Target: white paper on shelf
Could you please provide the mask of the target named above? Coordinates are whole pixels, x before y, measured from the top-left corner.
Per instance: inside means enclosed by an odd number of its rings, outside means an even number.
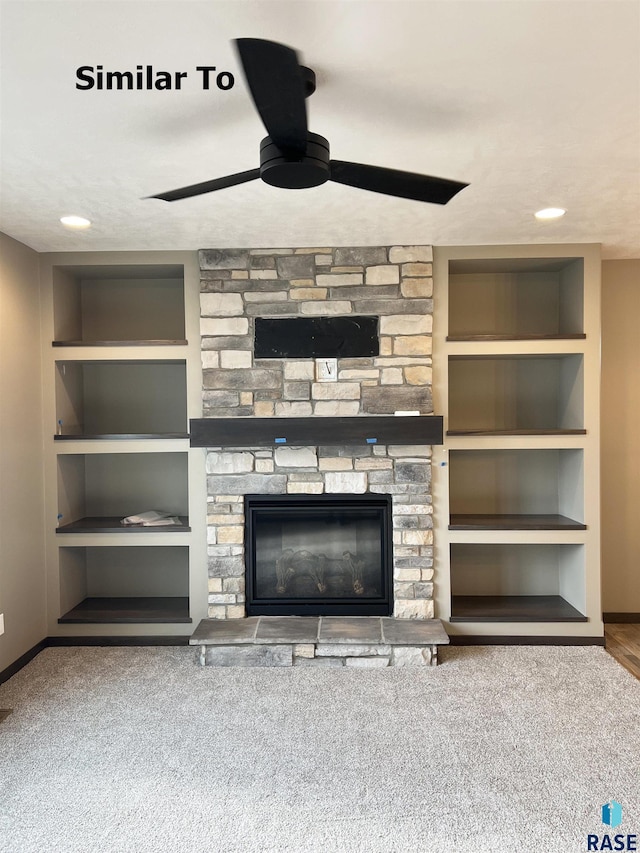
[[[181,523],[179,518],[167,512],[152,510],[129,516],[122,519],[122,524],[127,525],[158,526],[180,525]]]
[[[169,526],[181,526],[182,523],[179,517],[173,516],[168,516],[156,520],[143,522],[140,526],[150,526],[154,527]]]

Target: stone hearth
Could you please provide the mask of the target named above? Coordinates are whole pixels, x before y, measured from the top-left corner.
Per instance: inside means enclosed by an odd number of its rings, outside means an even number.
[[[266,667],[275,666],[302,666],[376,668],[392,666],[436,666],[438,645],[448,645],[449,639],[439,620],[412,621],[375,617],[262,617],[234,620],[203,620],[190,640],[191,645],[199,646],[201,665]]]

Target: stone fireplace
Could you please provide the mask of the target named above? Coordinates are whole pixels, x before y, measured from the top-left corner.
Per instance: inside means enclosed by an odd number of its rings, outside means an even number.
[[[310,420],[318,429],[306,442],[293,444],[285,438],[253,443],[232,437],[207,447],[209,618],[228,619],[247,616],[247,592],[251,593],[250,613],[255,613],[257,585],[255,560],[246,551],[256,534],[250,516],[245,519],[245,504],[273,497],[278,519],[271,531],[270,583],[276,587],[265,597],[277,600],[278,570],[285,593],[297,587],[306,605],[323,586],[334,604],[354,603],[355,614],[364,594],[383,609],[373,612],[411,619],[433,618],[433,536],[431,488],[431,443],[396,439],[384,443],[375,437],[355,441],[345,423],[365,417],[368,434],[399,411],[431,415],[432,254],[429,246],[345,248],[201,250],[200,255],[204,419],[252,419],[259,423],[285,423],[279,419]],[[319,373],[317,358],[288,354],[285,340],[283,352],[255,357],[256,320],[334,318],[377,318],[377,351],[359,355],[322,352],[337,359],[335,382]],[[355,506],[359,495],[361,518],[332,548],[319,548],[320,526],[337,523],[329,508],[349,499]],[[366,503],[388,505],[388,535],[378,558],[367,539]],[[300,539],[303,522],[295,497],[305,498],[309,520],[306,543]],[[372,566],[386,554],[386,576],[373,583]],[[291,529],[283,532],[287,508]],[[364,562],[368,565],[366,583],[362,575]],[[303,613],[295,603],[289,613]],[[331,435],[322,427],[331,422]]]

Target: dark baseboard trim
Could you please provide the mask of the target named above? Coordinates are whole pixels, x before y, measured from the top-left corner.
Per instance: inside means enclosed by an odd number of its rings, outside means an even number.
[[[170,636],[142,636],[68,637],[48,637],[44,639],[10,665],[0,672],[0,684],[4,683],[16,674],[36,657],[40,652],[49,647],[94,646],[98,647],[185,646],[189,645],[190,636]]]
[[[6,682],[30,662],[42,651],[47,647],[47,639],[41,641],[21,656],[12,664],[5,668],[0,674],[0,684]]]
[[[539,646],[605,646],[605,637],[538,636],[460,635],[450,635],[450,646],[468,646],[483,645],[506,646],[518,645]]]
[[[68,637],[49,637],[46,641],[47,646],[56,647],[90,646],[103,647],[178,646],[189,646],[190,635],[180,636],[102,636],[90,637],[86,636]]]
[[[640,613],[634,612],[607,612],[603,613],[603,623],[640,623]]]
[[[6,682],[35,658],[40,652],[49,647],[136,647],[189,646],[190,636],[120,636],[88,637],[84,636],[72,637],[48,637],[37,644],[0,673],[0,684]],[[500,646],[521,645],[544,646],[605,646],[605,639],[600,637],[528,636],[470,635],[450,635],[450,646],[476,646],[487,645]],[[640,614],[612,614],[617,617],[624,616],[636,618],[604,620],[615,622],[640,622]]]

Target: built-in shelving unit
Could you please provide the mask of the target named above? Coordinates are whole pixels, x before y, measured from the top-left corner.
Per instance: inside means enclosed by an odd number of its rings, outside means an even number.
[[[199,279],[196,253],[153,252],[60,254],[42,255],[43,363],[50,380],[45,383],[45,416],[50,426],[50,442],[47,452],[46,501],[49,532],[47,553],[49,635],[187,635],[186,624],[206,616],[206,495],[201,452],[190,448],[188,422],[201,413],[201,372],[199,342]],[[123,518],[152,509],[164,511],[179,519],[179,525],[153,527],[123,525]]]
[[[508,449],[454,450],[449,451],[449,530],[584,530],[584,452],[580,449],[562,449],[542,448],[513,450]]]
[[[56,403],[55,440],[74,438],[125,437],[187,438],[186,379],[186,364],[185,360],[169,361],[144,361],[140,360],[118,361],[85,361],[77,359],[56,362]]]
[[[585,338],[583,304],[584,263],[582,258],[462,258],[452,259],[448,277],[448,325],[446,339],[450,341],[465,340],[544,340]]]
[[[189,555],[187,546],[163,546],[151,545],[147,547],[109,546],[61,546],[60,551],[60,623],[131,624],[136,622],[161,623],[189,622]]]
[[[62,264],[52,270],[54,346],[127,346],[186,345],[184,266],[177,264],[124,264],[116,266],[112,264]]]
[[[444,414],[445,448],[434,448],[434,513],[438,616],[449,621],[452,634],[514,636],[602,637],[599,550],[599,251],[597,246],[441,247],[434,251],[434,409]]]
[[[583,545],[539,543],[452,543],[451,548],[451,621],[491,621],[562,622],[569,616],[571,621],[585,621],[585,583]]]
[[[57,455],[58,472],[57,534],[84,533],[182,533],[190,531],[189,522],[188,452],[156,452],[152,453],[102,453]],[[183,526],[142,527],[122,525],[122,519],[152,508],[161,510],[181,519]]]
[[[449,355],[449,433],[456,434],[480,432],[489,433],[563,433],[579,431],[584,429],[583,396],[583,360],[581,354],[566,354],[558,355],[545,353],[540,355]]]

